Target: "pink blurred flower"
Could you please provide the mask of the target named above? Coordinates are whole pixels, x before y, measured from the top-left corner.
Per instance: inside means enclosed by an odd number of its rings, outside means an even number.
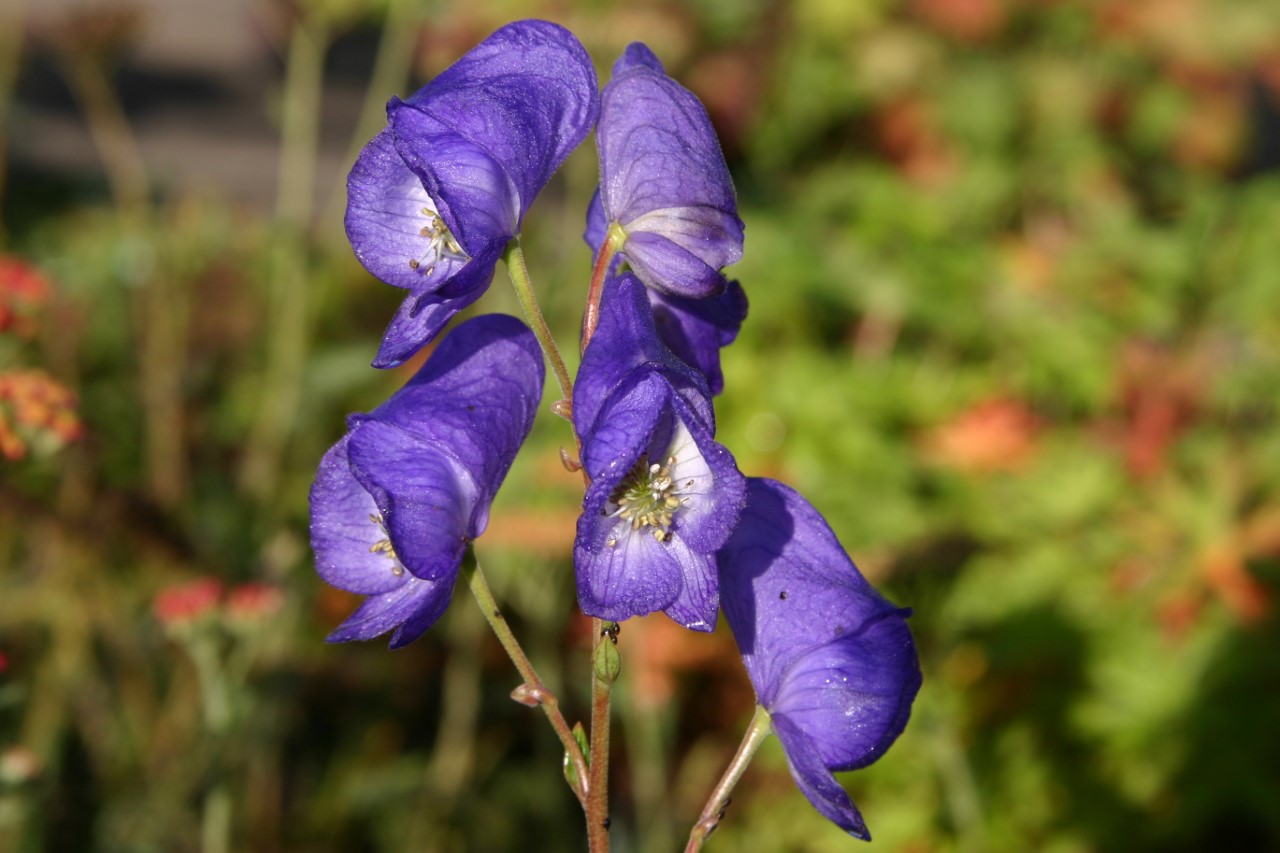
[[[228,594],[226,602],[226,611],[229,618],[241,621],[252,621],[265,620],[277,614],[282,608],[285,600],[283,592],[277,587],[265,583],[251,582],[233,588]]]
[[[158,620],[166,627],[172,628],[187,625],[213,612],[220,603],[223,591],[222,584],[215,578],[204,578],[165,588],[158,593],[153,600],[152,609]]]

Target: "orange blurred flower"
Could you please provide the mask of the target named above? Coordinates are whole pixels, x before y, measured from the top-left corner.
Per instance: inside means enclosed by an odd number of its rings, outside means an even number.
[[[912,6],[914,12],[928,25],[942,34],[963,42],[979,42],[999,33],[1005,24],[1006,10],[1001,0],[915,0]]]
[[[972,473],[1017,470],[1024,466],[1036,450],[1036,435],[1039,429],[1039,421],[1024,403],[1009,399],[995,399],[975,405],[930,432],[923,441],[924,454],[938,465]]]
[[[67,389],[41,370],[20,370],[0,374],[0,455],[10,459],[23,458],[33,440],[59,447],[83,436],[83,427],[75,410],[77,398]]]

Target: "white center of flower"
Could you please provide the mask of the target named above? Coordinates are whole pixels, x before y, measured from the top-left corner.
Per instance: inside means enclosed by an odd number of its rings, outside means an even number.
[[[411,258],[408,263],[411,269],[417,270],[426,262],[425,275],[429,276],[434,272],[436,262],[440,260],[469,260],[469,256],[462,248],[438,212],[429,207],[423,207],[420,212],[429,222],[419,230],[419,235],[428,239],[427,249],[420,258]]]
[[[661,462],[651,462],[647,455],[642,455],[611,495],[605,513],[630,524],[617,526],[605,544],[612,548],[617,546],[619,536],[632,531],[649,530],[658,542],[666,542],[671,535],[671,528],[695,496],[705,494],[710,481],[710,472],[688,430],[681,422],[677,428]]]

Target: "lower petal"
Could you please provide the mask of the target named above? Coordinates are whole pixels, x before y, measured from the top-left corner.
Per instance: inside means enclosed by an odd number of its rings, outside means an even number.
[[[714,296],[723,291],[725,280],[717,267],[710,266],[699,257],[666,237],[645,232],[629,233],[623,251],[634,272],[647,285],[665,293],[692,298],[704,298]]]
[[[391,648],[398,648],[411,642],[428,629],[445,611],[451,598],[452,582],[424,581],[405,574],[399,588],[390,592],[368,598],[340,625],[325,638],[327,642],[344,642],[372,639],[395,629],[391,642]]]
[[[589,616],[618,621],[664,609],[674,602],[684,586],[682,566],[669,549],[670,543],[660,542],[647,531],[631,529],[627,522],[619,521],[600,552],[592,553],[580,544],[575,549],[575,564],[580,608]]]
[[[772,717],[773,728],[783,747],[793,779],[803,794],[820,813],[851,835],[862,840],[870,841],[871,837],[860,813],[831,771],[823,762],[812,740],[783,714],[775,713]]]
[[[385,332],[377,355],[371,365],[377,368],[392,368],[402,363],[435,337],[456,314],[477,300],[491,281],[495,268],[492,263],[483,268],[478,260],[474,260],[458,275],[480,276],[474,287],[456,296],[449,296],[436,292],[412,293],[406,296]]]

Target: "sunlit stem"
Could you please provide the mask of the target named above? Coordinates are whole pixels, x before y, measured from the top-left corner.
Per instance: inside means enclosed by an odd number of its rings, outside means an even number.
[[[582,780],[588,780],[590,772],[585,757],[559,707],[557,698],[542,682],[500,611],[472,550],[468,548],[461,567],[461,571],[486,620],[524,681],[521,691],[522,703],[535,704],[541,707],[563,745],[576,771],[579,783],[573,791],[585,808],[587,804],[587,790],[582,787]]]
[[[710,796],[698,820],[692,828],[685,853],[694,853],[702,849],[705,842],[723,818],[730,801],[730,795],[763,741],[772,731],[771,718],[763,706],[757,705],[751,722],[733,759]]]
[[[581,352],[585,353],[587,346],[599,322],[600,302],[605,278],[615,256],[625,241],[627,235],[620,225],[613,223],[610,227],[596,257],[586,305],[584,310],[581,340]]]
[[[573,385],[564,361],[537,301],[518,237],[509,242],[503,256],[509,276],[526,317],[532,328],[546,358],[551,365],[559,385],[563,400],[572,402]]]
[[[605,630],[605,620],[592,618],[592,701],[590,735],[591,760],[587,802],[585,806],[590,853],[609,853],[609,831],[608,776],[610,744],[610,713],[612,680],[602,676],[598,658],[612,648],[616,635],[611,636]]]

